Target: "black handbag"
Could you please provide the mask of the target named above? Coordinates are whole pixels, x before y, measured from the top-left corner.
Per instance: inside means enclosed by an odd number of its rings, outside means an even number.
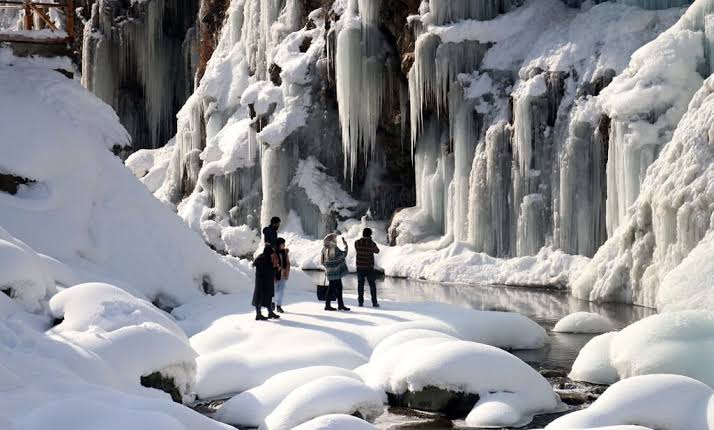
[[[327,297],[328,297],[329,287],[326,276],[325,275],[324,282],[321,284],[317,284],[316,294],[319,301],[326,301]],[[330,295],[330,296],[334,296],[334,292],[333,291]],[[330,300],[334,300],[334,297],[331,297]]]

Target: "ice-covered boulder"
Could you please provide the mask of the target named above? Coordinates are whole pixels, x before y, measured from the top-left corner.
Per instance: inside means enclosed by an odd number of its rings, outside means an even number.
[[[459,410],[464,410],[465,396],[474,395],[471,399],[472,409],[466,418],[466,424],[479,427],[521,426],[529,423],[535,414],[561,411],[564,406],[546,379],[520,359],[500,349],[477,343],[457,340],[450,336],[439,333],[424,331],[412,331],[392,335],[397,339],[386,338],[375,350],[368,364],[359,369],[367,384],[374,388],[398,396],[408,393],[407,398],[448,409],[457,405]]]
[[[612,384],[618,380],[640,375],[668,373],[688,376],[714,387],[714,368],[710,364],[714,358],[714,313],[707,311],[683,311],[655,315],[637,322],[616,333],[608,333],[594,338],[580,351],[570,374],[571,379],[603,384]]]
[[[164,313],[149,303],[109,284],[89,283],[75,286],[64,290],[52,297],[48,305],[53,316],[62,322],[49,331],[51,337],[72,343],[101,357],[114,371],[117,376],[124,381],[138,385],[143,377],[148,377],[158,372],[177,392],[172,394],[178,402],[190,395],[193,390],[196,370],[196,354],[182,330]],[[153,375],[151,379],[156,380],[158,375]]]
[[[663,374],[633,377],[619,382],[611,387],[591,406],[586,409],[563,416],[547,426],[546,430],[598,429],[603,427],[632,425],[652,429],[683,430],[711,430],[714,426],[714,392],[707,385],[687,377]]]
[[[294,428],[294,430],[373,430],[377,428],[364,420],[349,415],[339,414],[332,414],[319,417],[302,424]]]
[[[611,320],[599,314],[587,312],[576,312],[565,317],[558,321],[558,322],[553,329],[553,332],[567,333],[579,333],[590,334],[605,333],[614,330],[615,328]]]
[[[384,394],[353,378],[342,376],[328,376],[313,380],[290,393],[266,419],[262,430],[289,430],[299,425],[321,416],[333,414],[356,415],[368,421],[372,421],[383,413]]]
[[[214,418],[222,422],[243,427],[259,427],[265,424],[265,418],[294,390],[318,378],[329,376],[342,376],[361,381],[360,376],[350,370],[328,366],[313,366],[280,373],[270,378],[261,385],[241,393],[224,403],[217,411]]]

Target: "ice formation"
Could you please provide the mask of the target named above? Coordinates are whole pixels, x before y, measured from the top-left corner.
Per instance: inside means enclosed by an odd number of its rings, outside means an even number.
[[[595,338],[583,348],[575,362],[570,375],[571,379],[603,384],[612,384],[618,380],[640,375],[657,374],[675,374],[687,376],[698,380],[710,386],[714,385],[714,373],[707,363],[714,354],[714,317],[710,311],[682,311],[656,315],[637,322],[616,333],[609,333]]]
[[[373,430],[377,428],[363,420],[349,415],[339,414],[333,414],[329,415],[325,415],[314,419],[295,427],[295,430]]]
[[[157,148],[164,145],[174,134],[176,127],[174,115],[192,92],[195,66],[192,52],[196,49],[197,39],[196,32],[192,27],[196,22],[197,5],[180,0],[160,0],[132,3],[134,10],[115,2],[100,0],[89,6],[91,16],[84,28],[82,56],[82,84],[116,110],[123,124],[130,131],[135,148]]]
[[[681,283],[671,286],[661,283],[667,274],[678,266],[712,228],[711,190],[712,158],[710,124],[712,113],[712,80],[708,79],[689,103],[689,108],[674,132],[671,142],[665,145],[659,157],[649,169],[640,196],[626,219],[614,235],[600,250],[581,276],[576,279],[573,290],[575,296],[596,301],[619,301],[655,307],[660,303],[659,296],[667,297],[661,303],[673,304],[673,297],[686,300],[677,289],[684,288]],[[684,37],[690,38],[692,33],[688,30],[683,30]],[[700,4],[695,4],[690,11],[695,11]]]

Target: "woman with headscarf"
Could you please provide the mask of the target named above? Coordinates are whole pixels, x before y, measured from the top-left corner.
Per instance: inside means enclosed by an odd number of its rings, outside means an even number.
[[[252,304],[256,310],[256,320],[279,319],[280,317],[272,311],[272,302],[274,294],[274,287],[277,268],[274,256],[274,251],[272,247],[268,245],[264,249],[263,253],[254,260],[253,265],[256,269],[255,278],[255,286]],[[261,310],[262,306],[268,308],[268,317],[263,316]]]
[[[342,278],[349,272],[345,261],[348,253],[348,245],[345,239],[342,239],[345,249],[343,252],[337,245],[337,235],[333,233],[326,235],[323,241],[323,248],[321,258],[329,284],[326,300],[325,310],[332,311],[337,310],[331,306],[331,299],[336,298],[338,302],[338,309],[344,311],[350,311],[350,309],[344,305]]]

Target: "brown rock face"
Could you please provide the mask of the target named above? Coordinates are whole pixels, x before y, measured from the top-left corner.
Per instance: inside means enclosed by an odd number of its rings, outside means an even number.
[[[199,82],[204,73],[206,65],[217,45],[226,16],[226,12],[230,4],[230,0],[201,0],[198,19],[199,29],[199,60],[196,72],[196,80]]]

